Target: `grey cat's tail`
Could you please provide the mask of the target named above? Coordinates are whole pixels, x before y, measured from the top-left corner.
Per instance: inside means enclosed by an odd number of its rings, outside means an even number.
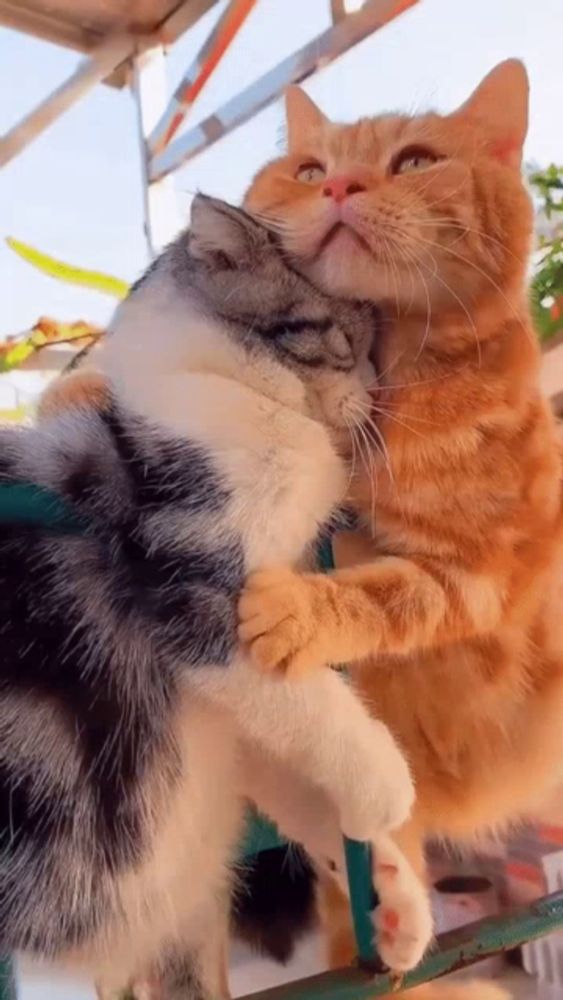
[[[297,942],[316,924],[316,875],[306,855],[299,849],[293,846],[276,848],[261,852],[240,877],[239,888],[233,905],[232,924],[234,935],[260,953],[269,956],[283,965],[292,957]]]

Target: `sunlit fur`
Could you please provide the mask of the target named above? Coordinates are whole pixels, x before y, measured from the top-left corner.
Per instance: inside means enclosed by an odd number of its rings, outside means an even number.
[[[29,483],[56,492],[74,517],[70,532],[4,524],[0,533],[0,603],[3,651],[0,700],[0,798],[4,835],[0,869],[0,950],[6,954],[18,949],[96,972],[107,993],[128,981],[148,977],[143,996],[169,1000],[215,1000],[223,994],[221,980],[232,864],[248,793],[244,762],[258,755],[267,791],[281,761],[320,798],[334,828],[357,840],[378,839],[407,818],[415,795],[407,764],[386,727],[372,718],[350,685],[334,671],[317,672],[301,687],[260,676],[238,641],[237,601],[246,575],[271,565],[307,565],[318,539],[345,498],[349,473],[331,434],[345,432],[347,406],[370,399],[364,386],[373,310],[328,298],[289,265],[271,233],[239,209],[200,195],[192,204],[191,226],[156,260],[118,309],[99,358],[103,376],[83,372],[62,381],[62,395],[52,395],[36,429],[3,432],[0,441],[0,480]],[[377,853],[391,856],[397,871],[409,868],[385,835]],[[252,794],[260,802],[259,774],[252,772]],[[415,902],[424,911],[425,892],[419,887]]]
[[[482,116],[490,111],[490,82],[468,105],[446,118],[433,113],[417,117],[387,115],[348,125],[334,125],[307,105],[295,107],[296,101],[310,102],[301,92],[288,103],[300,126],[288,132],[292,141],[288,154],[259,171],[245,199],[247,208],[266,217],[282,235],[284,243],[305,270],[331,293],[370,298],[396,312],[426,321],[428,310],[453,311],[472,309],[495,293],[495,284],[502,280],[504,292],[518,296],[522,289],[522,261],[526,259],[530,243],[531,209],[527,194],[510,167],[514,152],[510,136],[499,135],[497,130],[506,120],[506,107],[499,105],[490,131],[485,128]],[[318,160],[327,176],[349,174],[365,188],[346,200],[340,211],[331,199],[323,196],[324,182],[304,184],[294,178],[300,163]],[[392,171],[396,156],[409,147],[427,147],[440,158],[433,168],[396,175]],[[519,64],[510,62],[503,73],[511,75],[504,88],[523,88]],[[525,132],[526,115],[515,127]]]
[[[398,837],[419,872],[422,868],[422,839],[430,834],[463,842],[529,815],[560,778],[563,761],[563,632],[561,625],[561,463],[553,419],[538,383],[539,352],[529,313],[526,277],[533,214],[519,171],[527,121],[527,77],[521,64],[511,61],[496,68],[461,109],[452,115],[384,116],[345,126],[331,125],[302,93],[289,94],[290,153],[260,171],[245,204],[272,223],[305,270],[329,291],[372,298],[384,307],[384,331],[374,346],[380,375],[373,389],[372,421],[359,445],[355,498],[364,522],[363,537],[342,539],[336,550],[340,569],[329,579],[314,575],[274,580],[257,595],[254,611],[270,622],[273,642],[265,644],[263,628],[258,656],[263,666],[304,672],[330,659],[349,661],[368,701],[404,744],[416,775],[418,799],[415,815]],[[299,164],[314,157],[329,175],[349,173],[366,190],[350,195],[340,221],[355,226],[355,234],[343,226],[326,242],[339,209],[321,188],[292,179]],[[402,146],[429,146],[441,159],[428,168],[393,176],[388,167]],[[333,961],[343,962],[353,949],[342,908],[334,899],[327,909]],[[420,997],[452,996],[451,987],[425,986]],[[292,633],[283,635],[282,615],[292,620]],[[498,995],[479,986],[481,1000]]]
[[[105,376],[90,368],[85,367],[65,373],[59,378],[50,383],[39,399],[37,407],[37,419],[42,420],[54,417],[68,408],[85,407],[93,407],[98,411],[111,401],[108,382]]]

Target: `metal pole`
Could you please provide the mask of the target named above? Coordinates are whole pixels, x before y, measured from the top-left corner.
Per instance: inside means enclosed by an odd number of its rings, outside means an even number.
[[[486,919],[440,936],[435,950],[428,955],[416,969],[402,977],[390,974],[373,974],[365,967],[352,967],[325,973],[248,995],[240,1000],[371,1000],[376,997],[387,997],[405,991],[481,961],[491,956],[520,946],[563,927],[563,892],[540,899],[531,905],[507,915]],[[410,996],[407,991],[405,1000]]]
[[[165,53],[161,44],[142,52],[133,59],[133,81],[132,88],[137,110],[145,221],[144,225],[150,256],[155,256],[171,240],[178,230],[180,222],[173,181],[171,177],[156,181],[151,181],[149,176],[148,139],[168,104],[166,80]]]
[[[17,991],[13,963],[11,959],[0,959],[0,1000],[17,1000]]]
[[[339,57],[367,37],[416,4],[420,0],[366,0],[365,5],[355,13],[347,15],[299,50],[286,58],[208,117],[187,131],[149,159],[150,177],[154,180],[162,179],[247,121],[281,95],[288,85],[304,80]]]
[[[47,97],[33,110],[0,139],[0,166],[5,165],[96,85],[100,82],[134,51],[134,40],[129,34],[122,34],[111,38],[98,47],[91,56],[81,61],[74,73],[60,86]]]
[[[257,0],[230,0],[228,6],[199,51],[181,81],[148,142],[151,155],[162,151],[168,144],[176,133],[212,74],[256,5]]]

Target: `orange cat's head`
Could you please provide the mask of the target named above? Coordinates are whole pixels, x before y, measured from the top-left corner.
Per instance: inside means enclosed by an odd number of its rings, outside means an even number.
[[[523,64],[513,59],[494,68],[464,105],[451,115],[426,114],[418,116],[384,115],[349,125],[332,124],[301,89],[292,86],[287,95],[288,154],[262,168],[246,196],[246,208],[269,221],[280,232],[284,245],[308,275],[331,293],[390,303],[404,311],[427,314],[430,308],[470,308],[499,287],[505,296],[521,291],[532,228],[532,209],[522,181],[520,169],[528,115],[528,80]]]

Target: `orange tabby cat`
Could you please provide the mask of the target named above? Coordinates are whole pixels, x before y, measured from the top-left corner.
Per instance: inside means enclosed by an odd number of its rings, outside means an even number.
[[[307,275],[336,294],[372,299],[382,308],[382,323],[373,348],[379,374],[374,392],[368,469],[358,468],[354,491],[364,536],[341,541],[336,551],[340,568],[328,577],[276,569],[252,578],[241,602],[241,632],[260,668],[302,674],[327,662],[348,662],[366,698],[404,744],[416,776],[418,799],[412,819],[398,840],[418,870],[423,868],[423,839],[428,835],[464,840],[530,813],[558,778],[563,764],[563,682],[561,462],[553,418],[538,386],[539,351],[529,315],[526,273],[534,217],[519,171],[527,127],[528,83],[523,64],[508,60],[489,75],[463,107],[451,115],[383,116],[350,125],[332,125],[303,92],[293,87],[288,94],[289,153],[260,171],[246,199],[247,208],[270,220]],[[333,890],[326,904],[333,961],[340,964],[353,955],[353,942]],[[486,1000],[499,995],[495,987],[477,987],[473,996]],[[421,987],[419,998],[442,995],[440,986]],[[467,987],[448,987],[446,997],[468,996]]]
[[[418,805],[412,822],[398,837],[419,871],[423,868],[422,839],[429,833],[461,840],[532,811],[558,774],[563,755],[563,641],[558,624],[561,469],[552,418],[538,390],[538,352],[528,313],[525,274],[532,223],[531,208],[520,178],[521,149],[527,126],[527,80],[521,64],[510,61],[494,70],[464,107],[451,116],[384,117],[345,127],[330,124],[303,93],[293,88],[288,96],[289,155],[262,170],[247,197],[248,208],[268,218],[313,279],[340,294],[370,298],[382,306],[383,321],[374,352],[378,366],[369,475],[358,468],[354,492],[364,523],[364,534],[339,541],[338,563],[356,564],[356,569],[340,569],[329,578],[276,571],[253,579],[242,602],[243,631],[261,668],[301,672],[328,661],[348,660],[366,696],[407,747],[418,782]],[[354,952],[346,908],[334,886],[324,900],[334,962],[341,965]],[[486,1000],[501,996],[497,988],[478,985],[470,995]],[[70,383],[54,387],[51,404],[64,406]],[[469,997],[471,987],[448,987],[446,998]],[[414,993],[431,1000],[441,988],[433,984]]]

